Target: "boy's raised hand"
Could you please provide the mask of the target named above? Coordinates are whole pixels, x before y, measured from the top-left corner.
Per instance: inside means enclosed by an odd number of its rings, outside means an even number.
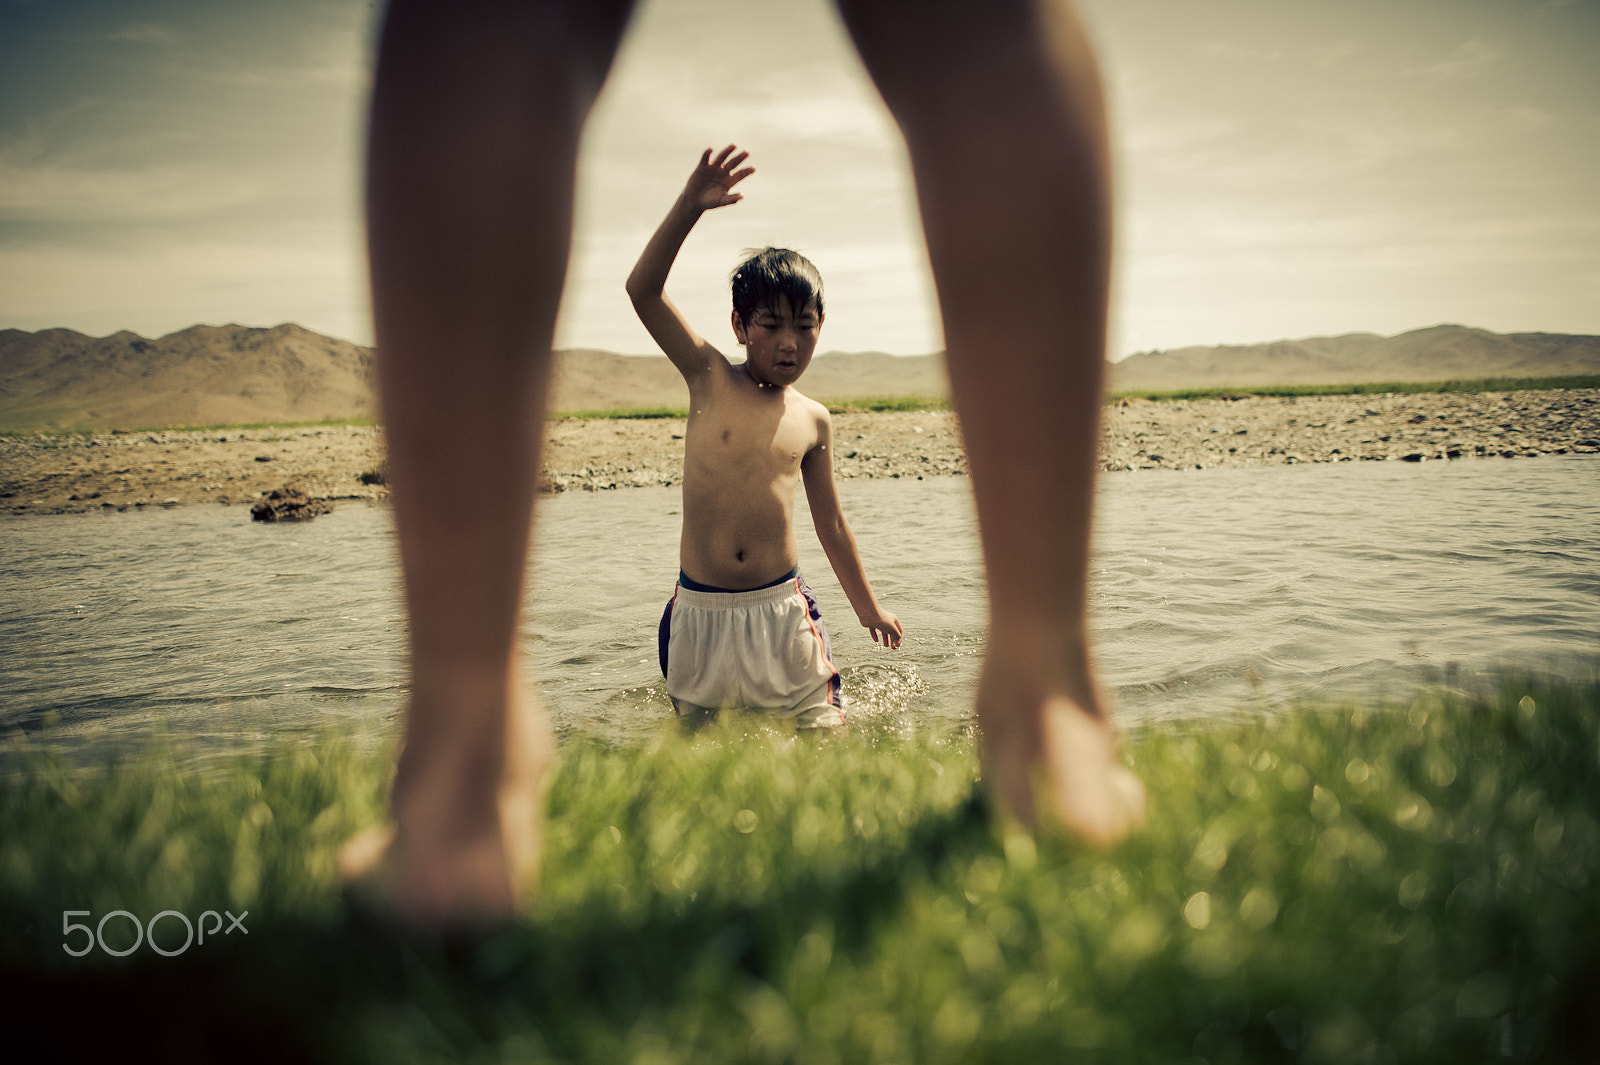
[[[692,206],[704,211],[734,204],[743,198],[742,194],[730,191],[734,186],[756,171],[753,167],[737,168],[748,158],[749,152],[738,150],[735,145],[729,145],[720,151],[713,160],[711,148],[704,151],[699,163],[689,178],[684,191],[684,198]]]

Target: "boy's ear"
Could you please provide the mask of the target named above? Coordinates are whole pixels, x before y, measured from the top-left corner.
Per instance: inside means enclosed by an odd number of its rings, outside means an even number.
[[[736,308],[731,314],[731,322],[736,341],[741,345],[747,345],[748,341],[747,334],[742,320]]]

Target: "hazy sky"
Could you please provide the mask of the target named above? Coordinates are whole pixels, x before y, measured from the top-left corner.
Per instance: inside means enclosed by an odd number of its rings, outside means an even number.
[[[1118,163],[1118,238],[1112,352],[1360,331],[1391,333],[1447,321],[1506,331],[1600,332],[1600,0],[1344,0],[1085,0],[1109,80]],[[162,334],[199,322],[270,325],[285,321],[369,343],[359,212],[360,136],[376,7],[351,0],[0,0],[0,327]],[[686,247],[668,289],[708,337],[729,344],[725,277],[741,247],[771,243],[795,246],[815,260],[828,283],[823,348],[919,354],[942,346],[902,146],[829,6],[821,0],[644,0],[583,144],[577,235],[558,344],[653,352],[620,289],[629,268],[703,147],[735,141],[751,149],[759,173],[745,184],[746,202],[707,216]]]

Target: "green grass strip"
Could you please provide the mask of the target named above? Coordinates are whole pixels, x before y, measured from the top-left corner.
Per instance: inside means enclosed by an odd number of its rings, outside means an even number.
[[[117,434],[130,435],[175,432],[194,432],[303,429],[310,428],[372,427],[379,424],[375,417],[331,417],[318,420],[301,420],[297,421],[193,424],[179,424],[128,429],[88,429],[82,428],[58,429],[0,430],[0,436],[13,437],[51,436],[56,437],[88,437]]]
[[[942,396],[891,396],[887,397],[865,397],[823,400],[831,413],[865,413],[947,411],[952,409],[950,398]]]
[[[951,409],[948,398],[936,396],[880,396],[821,400],[831,413],[859,413],[941,411]],[[627,408],[562,411],[551,414],[550,419],[573,418],[587,420],[623,419],[686,419],[689,412],[687,407],[653,407],[649,408]]]
[[[1592,1008],[1600,953],[1600,680],[1514,680],[1484,698],[1425,693],[1407,708],[1305,709],[1264,718],[1150,728],[1129,740],[1126,754],[1150,790],[1151,822],[1132,841],[1106,855],[997,832],[974,797],[975,755],[970,735],[859,730],[814,744],[733,724],[640,747],[570,742],[552,789],[542,901],[526,921],[468,942],[402,936],[343,907],[332,866],[339,840],[378,817],[390,761],[338,741],[300,742],[197,772],[158,755],[104,770],[75,771],[45,756],[0,788],[0,963],[16,1039],[49,1037],[59,1056],[126,1046],[185,1060],[700,1062],[1591,1061],[1600,1049]],[[147,921],[160,911],[248,910],[247,928],[168,959],[143,946],[124,958],[64,953],[63,910],[90,910],[89,923],[118,908]],[[117,916],[103,933],[116,950],[132,941],[131,923]],[[183,938],[171,917],[158,930],[168,950]]]
[[[1600,375],[1515,378],[1505,377],[1429,382],[1245,387],[1233,386],[1170,390],[1125,390],[1108,394],[1107,402],[1138,398],[1156,401],[1200,400],[1227,397],[1284,397],[1344,395],[1501,392],[1600,388]],[[889,396],[822,400],[832,413],[951,411],[951,399],[939,396]],[[293,429],[377,425],[374,418],[329,418],[324,420],[194,425],[175,425],[122,430],[128,433]],[[594,409],[550,412],[548,420],[687,419],[688,407],[661,407]],[[65,429],[61,430],[0,430],[0,437],[56,436],[61,437],[85,437],[102,434],[110,430]]]
[[[688,407],[676,407],[658,406],[641,408],[593,409],[551,412],[548,416],[548,420],[572,419],[587,420],[651,419],[673,419],[686,420],[689,412]]]

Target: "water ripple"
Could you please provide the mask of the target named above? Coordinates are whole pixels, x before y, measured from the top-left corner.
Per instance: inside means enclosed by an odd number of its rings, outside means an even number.
[[[1558,664],[1600,659],[1600,458],[1567,455],[1530,461],[1277,467],[1114,474],[1102,479],[1090,602],[1104,676],[1133,725],[1279,705],[1310,694],[1379,694],[1510,664]],[[164,731],[218,749],[319,729],[332,718],[389,736],[404,700],[404,638],[387,510],[350,504],[305,526],[253,526],[238,508],[0,518],[0,725],[101,754]],[[656,626],[676,575],[681,496],[672,488],[555,496],[541,509],[529,615],[519,630],[531,674],[540,676],[560,735],[594,731],[621,740],[650,736],[671,718],[656,656]],[[854,722],[895,730],[968,721],[986,615],[985,588],[966,479],[843,482],[839,490],[880,600],[906,624],[906,644],[895,653],[876,646],[859,626],[810,531],[803,498],[796,509],[803,565],[830,628]]]

